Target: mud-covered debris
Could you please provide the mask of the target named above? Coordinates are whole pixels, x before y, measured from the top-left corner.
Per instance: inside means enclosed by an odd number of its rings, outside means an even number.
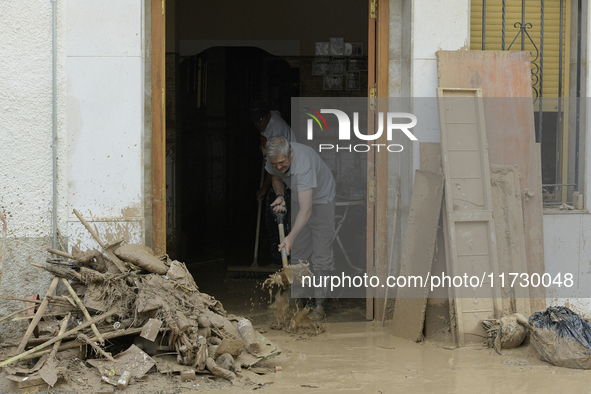
[[[92,250],[85,252],[75,249],[72,255],[61,251],[59,255],[67,259],[62,263],[56,260],[50,266],[73,272],[58,275],[52,284],[69,277],[68,285],[62,294],[54,294],[54,288],[47,292],[45,309],[39,308],[27,331],[31,331],[39,325],[43,336],[27,338],[23,351],[14,358],[4,357],[0,362],[11,379],[22,382],[38,378],[43,383],[55,384],[59,377],[68,372],[64,365],[70,357],[61,357],[60,353],[88,345],[88,349],[82,357],[99,372],[106,382],[123,388],[150,372],[156,364],[160,372],[179,373],[189,371],[210,374],[229,380],[235,379],[235,372],[280,353],[280,349],[259,333],[254,332],[254,342],[244,341],[238,329],[238,322],[242,317],[227,314],[220,301],[200,291],[184,263],[170,260],[167,256],[154,256],[150,249],[142,245],[122,246],[118,242],[102,245],[110,253],[102,253]],[[114,251],[130,270],[122,272],[111,260]],[[44,364],[33,370],[25,364],[29,360],[45,356]],[[124,385],[116,382],[127,372],[131,375]],[[68,330],[56,336],[61,323]],[[98,339],[106,339],[104,346]],[[165,359],[159,355],[168,353]],[[179,368],[171,368],[171,362]],[[250,343],[250,352],[245,350]]]

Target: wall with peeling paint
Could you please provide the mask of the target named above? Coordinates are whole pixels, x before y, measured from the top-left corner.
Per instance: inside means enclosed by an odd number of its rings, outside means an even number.
[[[0,210],[7,219],[7,230],[4,235],[0,225],[0,294],[16,296],[32,296],[48,287],[50,276],[31,266],[30,263],[43,263],[48,256],[46,249],[52,246],[53,239],[52,216],[53,207],[52,128],[52,5],[50,1],[1,1],[0,6],[0,36],[2,40],[0,47],[0,160],[2,167],[0,174]],[[58,0],[57,5],[57,56],[58,160],[58,228],[61,235],[66,237],[66,201],[67,193],[66,170],[67,166],[65,116],[65,31],[64,27],[65,3]],[[18,324],[0,323],[0,337],[11,337],[26,323],[22,322]],[[0,316],[23,307],[21,302],[3,300],[0,304]],[[65,239],[60,237],[60,242],[65,243]]]
[[[144,242],[143,179],[143,120],[144,102],[143,3],[135,1],[108,0],[99,2],[88,0],[80,0],[67,3],[67,59],[68,179],[68,203],[69,207],[68,230],[71,246],[75,245],[84,250],[99,246],[72,212],[75,208],[98,231],[104,243],[122,237],[128,242]]]
[[[77,1],[56,0],[57,7],[58,165],[58,211],[59,249],[70,250],[73,244],[84,249],[99,247],[72,212],[76,208],[99,233],[104,242],[120,238],[128,242],[144,242],[144,79],[144,3],[131,0]],[[5,240],[0,230],[0,294],[22,297],[44,296],[52,276],[29,264],[44,262],[49,256],[47,249],[52,247],[53,174],[52,169],[52,1],[0,1],[0,36],[3,42],[0,49],[0,158],[4,171],[0,171],[0,210],[6,217],[8,227]],[[0,327],[0,339],[20,337],[27,322],[3,323]],[[22,308],[22,302],[1,301],[0,316]]]

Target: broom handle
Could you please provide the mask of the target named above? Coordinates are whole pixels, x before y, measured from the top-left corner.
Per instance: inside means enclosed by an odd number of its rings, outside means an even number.
[[[282,222],[281,221],[278,225],[278,229],[280,238],[280,243],[282,243],[285,237],[284,230],[284,226]],[[285,248],[282,248],[281,251],[282,260],[282,264],[284,268],[288,266],[287,254]]]
[[[393,262],[395,238],[396,234],[397,218],[399,206],[400,188],[400,176],[398,176],[397,179],[396,193],[394,205],[393,223],[390,250],[388,263],[387,274],[389,278],[391,272],[391,268],[394,262]],[[382,314],[382,327],[385,322],[386,308],[388,300],[388,291],[389,287],[386,287]]]
[[[259,246],[260,226],[261,218],[262,204],[265,197],[263,195],[263,198],[259,199],[258,204],[257,223],[255,241],[254,257],[252,266],[258,266],[258,250]],[[263,187],[265,174],[265,158],[263,158],[263,162],[261,170],[260,186],[259,189]]]

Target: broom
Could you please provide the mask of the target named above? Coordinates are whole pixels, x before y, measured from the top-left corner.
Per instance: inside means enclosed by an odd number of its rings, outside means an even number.
[[[261,218],[262,206],[264,197],[258,200],[257,220],[255,240],[254,251],[254,256],[252,264],[249,266],[228,266],[226,279],[245,279],[249,280],[264,279],[271,273],[277,270],[273,268],[260,267],[258,264],[258,255],[260,232]],[[260,180],[260,185],[259,189],[263,187],[265,175],[265,161],[263,158]]]

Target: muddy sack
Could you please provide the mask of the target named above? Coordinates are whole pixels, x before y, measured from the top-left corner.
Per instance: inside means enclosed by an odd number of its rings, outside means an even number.
[[[514,348],[520,346],[526,337],[528,332],[527,326],[528,326],[527,320],[520,314],[514,314],[494,320],[485,320],[482,324],[488,334],[488,338],[485,344],[489,347],[493,347],[498,354],[501,354],[501,348],[506,349]]]
[[[529,319],[530,329],[530,342],[541,359],[557,366],[569,368],[584,369],[591,369],[591,322],[579,316],[568,308],[561,306],[557,307],[549,307],[546,311],[533,313]]]

